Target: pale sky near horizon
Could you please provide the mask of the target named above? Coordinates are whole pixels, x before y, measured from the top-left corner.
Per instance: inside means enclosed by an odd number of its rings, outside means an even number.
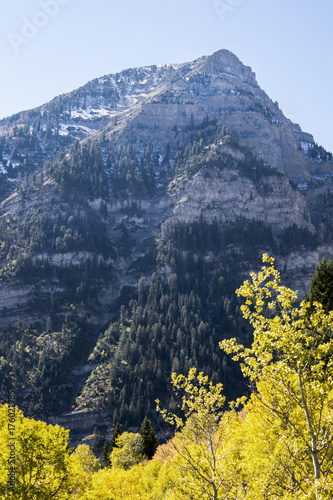
[[[273,100],[278,102],[285,115],[313,135],[316,142],[333,152],[333,137],[331,119],[333,112],[332,82],[333,78],[332,58],[333,42],[333,3],[328,0],[233,0],[118,0],[12,0],[0,6],[0,53],[2,73],[0,81],[0,118],[43,104],[58,95],[75,89],[92,79],[128,68],[149,65],[187,62],[224,48],[230,50],[255,72],[259,84]]]

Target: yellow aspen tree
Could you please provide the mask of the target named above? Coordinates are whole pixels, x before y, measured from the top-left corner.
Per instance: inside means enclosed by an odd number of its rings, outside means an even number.
[[[67,498],[67,483],[69,475],[68,461],[69,457],[68,438],[69,432],[57,425],[48,425],[44,422],[25,418],[19,408],[6,405],[0,406],[0,495],[2,499],[49,500],[56,498]]]
[[[70,478],[68,488],[68,490],[73,498],[77,498],[81,494],[90,489],[93,474],[101,468],[100,461],[96,458],[88,445],[82,444],[77,447],[75,451],[70,455],[68,463],[70,474]]]
[[[176,481],[177,498],[182,498],[218,500],[230,498],[236,479],[236,467],[233,458],[234,450],[230,436],[230,429],[229,425],[232,415],[224,412],[225,397],[221,393],[223,388],[222,384],[213,385],[203,373],[196,374],[196,369],[192,368],[189,372],[188,376],[172,374],[172,381],[175,391],[183,391],[181,410],[184,414],[184,418],[160,409],[159,403],[157,399],[157,407],[166,421],[175,426],[178,431],[171,442],[176,452],[172,458],[171,463],[178,473]]]
[[[105,468],[95,473],[92,478],[91,485],[82,496],[77,496],[78,500],[111,500],[132,499],[151,500],[168,499],[172,498],[167,494],[170,489],[170,483],[167,466],[162,465],[158,460],[153,460],[135,465],[131,469],[115,468]]]
[[[236,339],[223,340],[220,345],[225,352],[233,354],[233,359],[241,362],[241,370],[253,382],[254,397],[280,432],[280,440],[288,457],[289,467],[285,483],[286,495],[290,493],[292,498],[300,498],[333,499],[333,493],[333,368],[333,312],[326,312],[320,303],[305,300],[297,307],[293,306],[297,298],[297,293],[280,284],[280,274],[274,267],[274,260],[265,253],[263,260],[264,265],[259,273],[251,272],[251,282],[246,280],[236,293],[245,298],[245,304],[241,307],[244,318],[248,320],[253,327],[254,340],[251,347],[247,348],[238,343]]]
[[[116,440],[116,446],[113,450],[110,456],[111,463],[113,467],[128,469],[141,462],[145,460],[143,439],[141,435],[137,433],[123,432]]]

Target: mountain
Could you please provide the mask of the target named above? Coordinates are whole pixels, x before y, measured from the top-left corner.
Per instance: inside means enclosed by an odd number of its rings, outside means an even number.
[[[303,294],[308,288],[309,279],[321,258],[333,254],[332,154],[314,142],[314,138],[284,116],[277,103],[273,103],[257,83],[254,72],[229,51],[223,50],[190,63],[132,69],[97,79],[38,108],[20,113],[0,121],[0,237],[0,366],[1,394],[4,400],[7,389],[16,388],[18,403],[31,415],[57,420],[80,430],[96,423],[119,420],[133,426],[148,412],[155,420],[154,401],[158,396],[171,405],[168,383],[171,371],[184,372],[194,365],[223,382],[228,398],[245,391],[239,372],[218,349],[220,339],[234,335],[250,343],[251,333],[239,314],[240,304],[234,292],[251,270],[259,268],[263,251],[275,256],[285,283]]]

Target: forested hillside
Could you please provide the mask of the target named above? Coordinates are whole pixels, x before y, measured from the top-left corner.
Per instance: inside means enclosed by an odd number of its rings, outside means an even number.
[[[206,373],[214,384],[223,383],[227,402],[250,391],[238,367],[227,354],[215,348],[220,341],[234,337],[249,347],[252,340],[252,329],[242,317],[239,298],[234,293],[251,271],[259,268],[263,252],[275,256],[287,285],[298,291],[300,300],[308,290],[310,277],[323,257],[328,258],[333,252],[332,197],[332,155],[315,142],[312,136],[290,121],[259,86],[252,71],[226,50],[189,63],[133,69],[99,78],[36,109],[0,121],[1,204],[0,209],[0,399],[5,403],[7,392],[14,389],[18,406],[29,416],[66,424],[80,436],[104,425],[105,436],[116,423],[137,428],[147,415],[157,430],[164,426],[154,407],[158,397],[167,409],[174,405],[170,382],[171,372],[186,373],[193,367]]]
[[[68,447],[68,430],[26,418],[15,405],[14,391],[8,392],[8,404],[0,406],[0,439],[4,446],[0,459],[0,492],[7,498],[48,498],[92,500],[115,500],[119,498],[140,498],[145,500],[199,498],[210,500],[235,499],[259,500],[269,498],[317,499],[330,500],[333,492],[332,459],[332,395],[333,313],[330,309],[332,302],[332,285],[333,267],[332,260],[321,262],[311,280],[310,296],[296,306],[297,293],[281,284],[280,274],[274,266],[274,259],[264,254],[262,267],[239,287],[237,294],[241,299],[242,316],[253,328],[254,343],[248,348],[235,338],[225,339],[218,345],[224,353],[232,354],[234,363],[242,360],[241,370],[252,386],[249,395],[227,403],[222,382],[214,383],[210,377],[192,367],[187,374],[172,373],[171,380],[173,401],[167,410],[164,402],[157,401],[157,410],[174,431],[173,437],[159,447],[150,421],[145,417],[138,432],[124,431],[117,422],[111,439],[104,444],[102,461],[97,459],[88,445],[82,443],[74,450]],[[95,440],[91,446],[96,450]]]

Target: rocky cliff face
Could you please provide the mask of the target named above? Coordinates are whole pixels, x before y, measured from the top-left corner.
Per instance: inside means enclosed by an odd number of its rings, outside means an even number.
[[[173,213],[179,219],[188,222],[196,220],[201,216],[206,220],[212,222],[215,218],[222,224],[235,221],[240,218],[251,220],[261,221],[270,226],[275,234],[279,234],[288,227],[294,224],[300,228],[306,228],[311,232],[315,232],[304,196],[291,185],[287,177],[275,175],[264,177],[257,182],[245,177],[239,172],[232,169],[226,169],[221,171],[217,168],[212,167],[200,171],[189,181],[184,189],[175,196],[175,206]]]
[[[259,266],[261,252],[267,251],[275,255],[287,284],[303,294],[316,264],[333,253],[332,196],[332,155],[316,144],[311,136],[287,119],[259,86],[251,69],[245,66],[230,52],[224,50],[190,63],[133,69],[99,78],[34,110],[23,112],[0,122],[0,163],[3,184],[0,223],[0,326],[5,332],[17,328],[18,349],[35,349],[35,354],[15,382],[21,389],[37,395],[29,403],[41,411],[56,414],[69,408],[80,391],[79,407],[93,409],[101,406],[95,380],[105,382],[115,366],[127,367],[128,359],[114,360],[113,355],[127,345],[120,332],[127,336],[135,317],[108,331],[105,339],[97,341],[98,336],[114,319],[127,317],[122,306],[136,312],[132,300],[142,300],[140,307],[145,308],[143,289],[155,286],[156,276],[161,276],[170,288],[159,299],[161,303],[174,294],[173,275],[178,277],[180,298],[190,294],[202,279],[202,321],[183,323],[171,345],[170,366],[156,368],[156,373],[166,373],[181,363],[181,356],[209,366],[219,361],[201,361],[199,354],[185,356],[183,346],[176,355],[177,342],[196,331],[215,331],[222,322],[227,332],[246,337],[230,294],[251,269]],[[85,386],[86,371],[74,382],[67,367],[69,360],[79,367],[94,362],[94,372]],[[61,403],[36,403],[39,397],[49,397],[42,387],[65,393]],[[3,391],[13,378],[15,359],[3,366]],[[168,339],[176,334],[165,324],[154,328]],[[125,375],[117,372],[113,379],[116,393]],[[0,357],[10,351],[4,340]],[[147,365],[158,365],[156,352]],[[42,368],[48,364],[56,367],[51,374]],[[67,384],[58,374],[68,372]],[[209,337],[208,333],[201,338],[204,347]],[[22,321],[31,326],[23,330]],[[110,395],[113,408],[118,405]],[[217,311],[225,311],[222,320]],[[165,344],[161,352],[169,351]]]

